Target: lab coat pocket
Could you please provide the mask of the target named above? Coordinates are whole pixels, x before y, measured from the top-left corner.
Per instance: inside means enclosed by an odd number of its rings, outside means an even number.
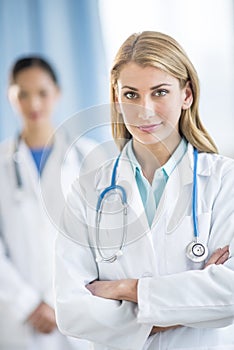
[[[198,241],[205,245],[208,245],[209,235],[210,235],[211,223],[211,212],[204,212],[206,213],[202,213],[197,216],[198,230],[199,236]],[[193,235],[194,233],[194,225],[193,227]]]
[[[173,225],[171,225],[171,219],[170,221],[166,228],[166,232],[164,232],[168,235],[179,235],[179,237],[183,238],[188,239],[192,240],[194,237],[194,223],[192,215],[185,215],[185,216],[181,218],[178,222]],[[197,222],[198,226],[199,238],[203,243],[207,242],[210,230],[211,214],[211,212],[204,212],[197,215]]]

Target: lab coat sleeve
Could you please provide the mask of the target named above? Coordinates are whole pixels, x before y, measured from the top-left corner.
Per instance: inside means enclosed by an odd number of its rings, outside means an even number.
[[[192,270],[166,276],[161,276],[154,278],[144,278],[139,280],[138,289],[138,304],[139,308],[138,319],[139,323],[153,323],[160,326],[166,326],[178,324],[194,327],[223,327],[233,323],[234,319],[234,205],[234,171],[232,166],[220,179],[220,184],[216,186],[219,188],[218,192],[212,204],[212,218],[210,232],[209,245],[217,248],[229,243],[230,256],[227,262],[223,265],[212,265],[202,270]]]
[[[125,301],[121,302],[102,298],[94,296],[89,292],[85,286],[90,282],[98,278],[97,268],[95,259],[87,241],[75,242],[73,238],[75,234],[87,235],[87,229],[85,221],[82,217],[82,211],[79,207],[79,196],[74,194],[68,200],[69,203],[64,215],[62,229],[64,234],[59,233],[56,240],[55,255],[55,283],[56,305],[55,307],[58,326],[61,332],[69,336],[78,337],[115,349],[137,350],[142,348],[153,326],[149,325],[138,324],[137,319],[137,304]]]
[[[5,246],[0,234],[0,299],[0,310],[2,305],[9,305],[9,307],[13,312],[16,318],[20,321],[24,322],[28,317],[36,308],[40,303],[40,298],[38,294],[31,286],[26,283],[15,268],[13,264],[6,254]]]

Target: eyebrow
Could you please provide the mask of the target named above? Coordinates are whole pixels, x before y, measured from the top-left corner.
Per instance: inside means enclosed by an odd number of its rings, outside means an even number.
[[[172,84],[165,83],[161,83],[161,84],[151,87],[150,90],[154,90],[163,86],[171,86]],[[126,85],[122,87],[122,89],[126,89],[126,88],[130,89],[134,91],[138,91],[138,89],[130,86],[129,86]]]

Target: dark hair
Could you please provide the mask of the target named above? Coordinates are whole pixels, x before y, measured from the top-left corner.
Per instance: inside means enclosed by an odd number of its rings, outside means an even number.
[[[39,56],[27,56],[19,59],[15,62],[11,69],[10,76],[10,85],[14,84],[17,76],[22,70],[33,67],[38,67],[42,69],[48,73],[56,85],[59,85],[58,81],[57,76],[53,67],[43,58]]]

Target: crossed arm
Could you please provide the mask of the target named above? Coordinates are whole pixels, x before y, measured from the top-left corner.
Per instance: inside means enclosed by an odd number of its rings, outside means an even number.
[[[85,286],[94,296],[96,296],[108,299],[119,300],[124,300],[133,302],[138,303],[137,289],[138,283],[138,279],[123,279],[121,280],[105,281],[101,281],[97,280]],[[205,265],[204,268],[212,264],[218,264],[216,265],[223,264],[228,259],[229,255],[229,247],[225,245],[225,247],[217,249],[211,256]],[[170,329],[179,327],[180,326],[164,327],[156,327],[156,326],[152,328],[151,335],[160,331],[164,331]]]

